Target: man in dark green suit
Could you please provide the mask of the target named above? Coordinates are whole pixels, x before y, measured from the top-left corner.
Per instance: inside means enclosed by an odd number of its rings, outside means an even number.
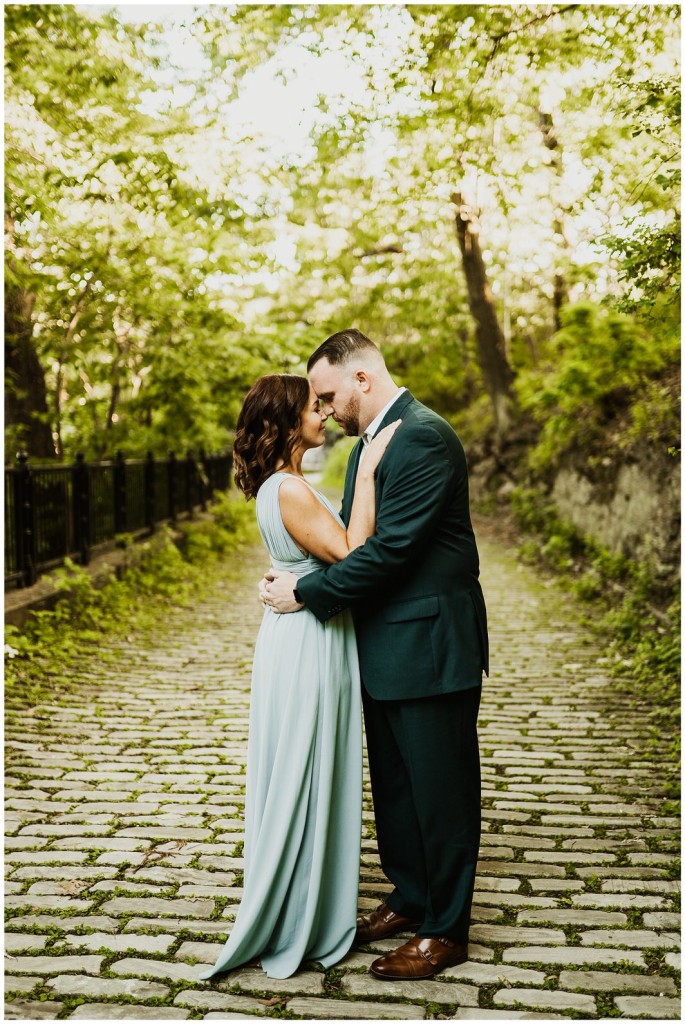
[[[371,964],[377,976],[390,979],[425,978],[467,959],[469,921],[480,835],[480,769],[476,726],[483,672],[488,672],[488,643],[485,605],[479,581],[479,559],[469,513],[467,466],[462,446],[450,424],[395,385],[375,344],[354,328],[330,336],[311,357],[307,371],[324,410],[350,435],[362,435],[349,458],[342,510],[343,521],[349,520],[357,470],[371,436],[388,423],[403,420],[376,470],[376,533],[342,561],[299,579],[290,574],[272,573],[263,599],[281,613],[307,607],[323,623],[346,607],[353,608],[363,686],[364,713],[379,851],[383,870],[395,887],[385,904],[358,921],[357,943],[376,941],[409,929],[418,932],[413,939]]]

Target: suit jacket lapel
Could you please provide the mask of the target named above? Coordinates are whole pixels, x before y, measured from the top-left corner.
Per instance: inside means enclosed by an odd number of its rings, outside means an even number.
[[[342,507],[342,518],[346,525],[349,521],[354,493],[354,489],[357,472],[363,444],[361,437],[350,453],[346,475]]]
[[[354,490],[358,466],[363,446],[361,438],[352,450],[348,462],[343,499],[341,516],[344,522],[348,525],[354,494]],[[414,400],[413,395],[407,389],[393,404],[381,422],[379,430],[398,419],[402,417],[403,413]]]

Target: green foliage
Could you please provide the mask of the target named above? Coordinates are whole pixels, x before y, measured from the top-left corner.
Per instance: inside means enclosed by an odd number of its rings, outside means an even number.
[[[622,1016],[621,1011],[614,1005],[614,996],[606,993],[597,993],[596,998],[597,1012],[601,1019],[616,1017],[617,1018]]]
[[[510,498],[515,518],[517,523],[523,531],[536,534],[546,534],[557,521],[555,506],[541,491],[531,488],[517,487],[511,493]]]
[[[60,456],[83,449],[89,457],[227,445],[242,397],[257,376],[268,370],[302,370],[306,356],[330,332],[355,323],[381,344],[396,377],[455,424],[467,439],[483,436],[491,427],[456,244],[451,193],[460,189],[479,212],[483,253],[512,366],[522,373],[522,395],[546,430],[538,456],[541,463],[603,422],[616,360],[598,336],[588,348],[577,330],[562,353],[547,342],[554,329],[555,278],[572,300],[625,299],[639,317],[651,316],[654,351],[675,346],[679,257],[675,147],[678,7],[582,5],[270,5],[196,8],[181,32],[207,59],[190,74],[159,28],[142,27],[91,7],[15,3],[6,7],[8,291],[22,287],[34,298],[32,337],[47,384],[50,422]],[[309,130],[279,144],[250,117],[241,127],[241,109],[255,72],[280,82],[292,107],[304,74],[317,83],[301,120]],[[656,373],[659,357],[644,369],[634,365],[640,387]],[[7,439],[12,451],[25,439],[11,422]],[[553,133],[543,141],[544,117]]]
[[[679,751],[681,623],[679,594],[664,590],[663,580],[657,583],[649,567],[608,551],[577,532],[573,526],[559,518],[552,503],[538,489],[518,488],[511,493],[512,507],[518,526],[535,537],[521,544],[521,552],[528,560],[554,569],[579,597],[593,607],[590,624],[607,644],[610,670],[624,694],[643,706],[647,705],[654,721],[670,738],[674,759]]]
[[[468,328],[463,319],[463,313],[458,317],[455,310],[451,323],[444,323],[444,313],[435,308],[432,315],[438,319],[439,328],[431,330],[427,322],[420,336],[414,340],[401,340],[387,346],[385,353],[386,362],[393,377],[399,384],[408,386],[416,398],[453,422],[469,407],[477,390],[477,374],[468,339]]]
[[[23,629],[8,625],[5,632],[6,694],[9,704],[35,703],[72,685],[84,655],[97,653],[103,633],[123,636],[150,628],[158,620],[161,608],[186,605],[193,600],[212,559],[257,538],[253,509],[243,504],[235,494],[218,495],[212,507],[217,517],[183,524],[181,545],[175,544],[167,528],[131,549],[131,562],[120,580],[113,577],[103,588],[96,588],[88,571],[70,561],[52,575],[56,588],[63,596],[52,609],[33,612]]]
[[[666,367],[675,364],[678,357],[677,346],[672,338],[651,335],[644,326],[625,314],[589,303],[580,303],[562,310],[562,329],[551,340],[545,364],[521,374],[517,383],[520,403],[542,426],[540,437],[530,456],[533,468],[542,468],[555,462],[563,452],[573,446],[585,446],[599,435],[609,420],[624,409],[649,386],[650,380]],[[662,439],[665,447],[671,435]]]
[[[620,257],[622,264],[621,278],[627,285],[627,294],[618,305],[620,309],[652,314],[651,318],[660,322],[666,312],[670,314],[670,319],[677,318],[677,308],[680,298],[681,232],[680,216],[677,209],[663,226],[653,227],[637,222],[630,237],[606,236],[605,243],[612,253]],[[671,194],[680,186],[679,172],[672,172],[667,175],[658,175],[660,185]]]
[[[256,537],[254,519],[254,509],[245,506],[236,494],[219,494],[212,505],[211,516],[202,521],[189,521],[178,524],[182,539],[180,546],[183,558],[192,564],[200,564],[210,556],[224,555],[235,547],[237,539],[242,539],[246,536]]]
[[[677,730],[680,718],[679,683],[681,656],[680,626],[681,622],[681,604],[679,598],[674,599],[667,608],[664,615],[655,616],[646,606],[639,593],[630,593],[616,608],[605,613],[601,625],[616,638],[613,647],[615,658],[615,673],[623,682],[624,687],[638,701],[650,701],[655,718],[672,734],[674,749],[679,749]]]
[[[649,443],[662,445],[670,440],[675,443],[666,446],[670,454],[675,455],[679,454],[680,422],[680,373],[678,366],[663,378],[647,381],[632,403],[630,411],[632,422],[625,432],[625,443],[641,440]]]
[[[160,112],[164,91],[154,73],[164,46],[152,53],[143,30],[118,21],[115,13],[101,14],[67,5],[13,5],[5,8],[8,63],[6,168],[6,209],[9,220],[12,283],[34,295],[33,340],[45,375],[58,456],[82,450],[90,457],[104,457],[121,448],[126,454],[204,446],[212,450],[227,445],[241,396],[274,357],[271,347],[248,341],[234,303],[226,303],[227,282],[243,271],[245,211],[231,195],[198,179],[196,125],[190,112],[177,107]],[[23,383],[10,377],[8,387],[19,391]],[[13,446],[23,440],[13,428]]]
[[[348,437],[340,437],[329,452],[325,460],[320,484],[325,488],[342,490],[344,484],[349,455],[358,438]]]
[[[681,100],[680,77],[647,78],[638,82],[621,79],[623,101],[618,108],[633,125],[632,137],[642,136],[657,143],[660,159],[643,185],[641,198],[658,214],[647,222],[638,217],[627,222],[628,231],[606,236],[603,242],[621,262],[620,280],[626,285],[626,292],[620,301],[619,307],[661,324],[662,331],[665,320],[673,331],[679,322],[681,245],[681,232],[679,202],[681,181],[680,153]]]

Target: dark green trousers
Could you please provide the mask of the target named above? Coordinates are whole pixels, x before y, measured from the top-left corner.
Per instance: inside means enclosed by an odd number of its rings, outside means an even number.
[[[454,693],[412,700],[376,701],[364,691],[364,714],[379,852],[383,871],[396,888],[386,901],[394,912],[424,923],[417,933],[421,936],[446,936],[462,944],[467,942],[480,838],[480,765],[476,724],[481,694],[481,685]]]

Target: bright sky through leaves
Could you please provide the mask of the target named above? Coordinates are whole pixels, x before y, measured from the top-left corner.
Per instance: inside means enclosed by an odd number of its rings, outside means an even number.
[[[33,302],[30,328],[51,397],[50,429],[68,448],[83,443],[163,446],[171,442],[217,444],[249,382],[268,368],[303,369],[306,353],[340,325],[356,324],[397,355],[394,373],[447,414],[476,390],[479,370],[457,226],[465,206],[476,212],[472,224],[515,372],[546,357],[562,305],[616,301],[621,294],[668,306],[676,252],[679,130],[677,118],[678,12],[676,5],[501,4],[6,5],[6,201],[14,232],[8,248],[17,287]]]

